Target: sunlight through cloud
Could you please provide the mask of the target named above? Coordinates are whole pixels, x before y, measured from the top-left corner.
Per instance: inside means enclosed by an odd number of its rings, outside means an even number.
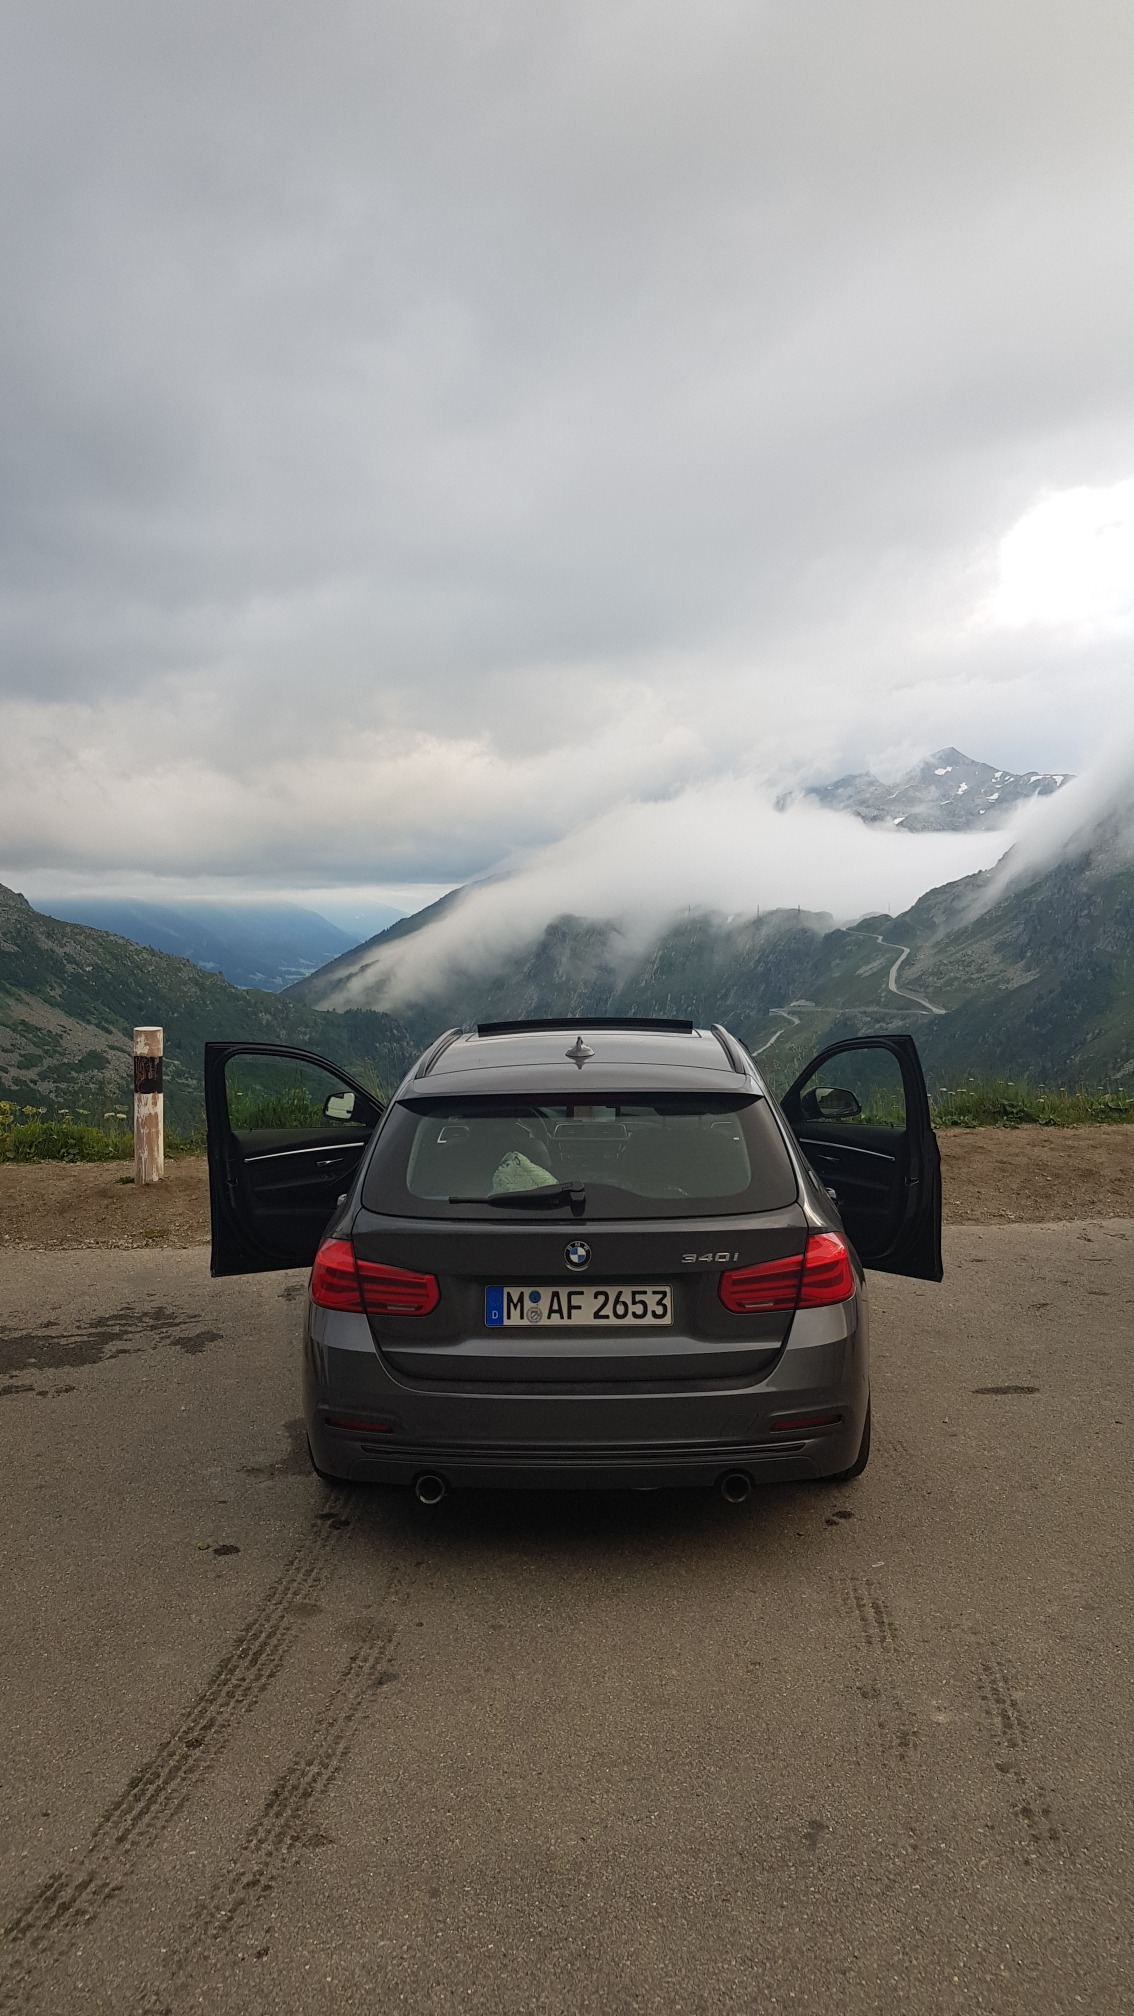
[[[1009,629],[1034,624],[1070,626],[1079,629],[1134,629],[1134,478],[1103,488],[1076,487],[1048,496],[1029,509],[1001,541],[999,552],[1000,580],[988,610],[994,622]]]

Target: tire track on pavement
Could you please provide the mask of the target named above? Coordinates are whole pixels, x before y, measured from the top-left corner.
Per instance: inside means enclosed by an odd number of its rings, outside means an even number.
[[[206,1949],[223,1949],[242,1933],[285,1873],[303,1853],[315,1850],[327,1841],[318,1824],[318,1804],[332,1786],[346,1762],[357,1726],[378,1691],[398,1678],[389,1664],[402,1631],[405,1608],[423,1567],[421,1560],[395,1569],[380,1600],[387,1614],[346,1659],[318,1716],[309,1740],[297,1750],[276,1778],[227,1867],[195,1907],[163,1958],[161,1990],[149,1983],[136,2007],[139,2016],[170,2016],[185,1975]]]
[[[1054,1823],[1051,1791],[1032,1774],[1029,1755],[1030,1733],[1015,1681],[1001,1657],[991,1646],[985,1646],[981,1652],[977,1686],[987,1726],[993,1740],[995,1768],[1014,1801],[1011,1810],[1013,1822],[1023,1822],[1023,1861],[1029,1866],[1039,1854],[1066,1853],[1061,1828]]]
[[[310,1602],[326,1578],[340,1532],[351,1524],[344,1512],[348,1494],[337,1492],[330,1496],[313,1529],[297,1547],[234,1642],[214,1668],[169,1735],[158,1746],[99,1819],[77,1864],[44,1880],[8,1922],[0,1936],[0,2010],[24,2009],[32,1976],[70,1948],[126,1884],[139,1856],[171,1825],[199,1784],[216,1766],[238,1727],[255,1709],[279,1673],[303,1620],[297,1606]]]
[[[872,1706],[883,1762],[904,1769],[916,1761],[920,1739],[917,1715],[909,1703],[901,1683],[898,1628],[890,1603],[877,1580],[853,1571],[843,1588],[843,1603],[853,1612],[863,1650],[870,1664],[857,1685],[858,1698]]]

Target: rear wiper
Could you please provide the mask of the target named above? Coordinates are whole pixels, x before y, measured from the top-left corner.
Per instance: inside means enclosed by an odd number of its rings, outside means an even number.
[[[503,1207],[518,1205],[527,1208],[538,1206],[568,1203],[576,1210],[585,1209],[586,1193],[582,1183],[562,1186],[541,1186],[521,1191],[503,1191],[484,1196],[450,1196],[448,1201],[451,1205],[468,1204],[485,1204]]]

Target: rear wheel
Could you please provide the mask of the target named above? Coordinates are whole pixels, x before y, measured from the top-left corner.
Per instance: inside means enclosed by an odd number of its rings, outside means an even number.
[[[864,1472],[869,1460],[871,1441],[871,1404],[869,1398],[859,1450],[851,1466],[842,1472],[834,1474],[829,1481],[834,1482],[844,1482],[853,1480]]]
[[[348,1484],[350,1480],[339,1477],[320,1468],[316,1461],[309,1436],[307,1442],[308,1453],[311,1467],[315,1475],[324,1483],[331,1487],[340,1488]]]

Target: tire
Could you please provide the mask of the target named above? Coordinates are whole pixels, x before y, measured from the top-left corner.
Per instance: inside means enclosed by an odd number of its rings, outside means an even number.
[[[316,1462],[309,1437],[307,1437],[307,1447],[311,1468],[315,1475],[326,1485],[333,1488],[342,1488],[348,1484],[350,1480],[338,1477],[321,1469]]]
[[[866,1468],[869,1460],[871,1444],[871,1403],[869,1398],[859,1450],[851,1466],[840,1473],[834,1473],[828,1481],[838,1483],[851,1481],[862,1475]]]

